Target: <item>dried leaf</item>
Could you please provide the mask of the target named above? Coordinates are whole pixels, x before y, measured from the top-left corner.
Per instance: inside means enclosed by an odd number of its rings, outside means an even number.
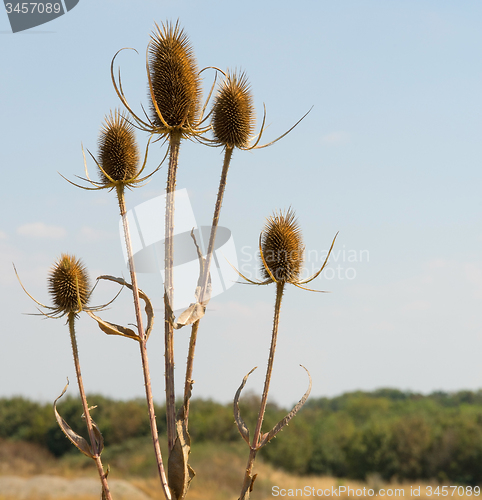
[[[310,373],[303,365],[299,365],[307,372],[309,379],[309,386],[306,392],[298,403],[288,415],[282,420],[268,433],[263,434],[262,438],[259,445],[256,449],[258,450],[266,444],[282,430],[296,414],[299,411],[306,401],[311,391],[312,385],[312,379]]]
[[[174,500],[183,500],[187,493],[191,481],[195,473],[188,463],[188,457],[190,453],[191,442],[189,433],[187,428],[185,414],[186,416],[187,403],[191,396],[190,389],[184,400],[183,406],[179,409],[176,420],[176,425],[177,435],[175,443],[168,460],[168,483]]]
[[[200,319],[204,316],[205,312],[205,307],[198,303],[193,303],[184,311],[181,314],[178,318],[178,320],[173,322],[173,329],[179,329],[187,325],[191,324]]]
[[[97,321],[99,328],[105,333],[111,335],[117,335],[125,337],[134,339],[135,340],[140,341],[139,337],[133,330],[103,320],[99,317],[94,314],[90,311],[86,310],[87,314],[89,314],[93,319]]]
[[[56,419],[61,429],[70,441],[85,455],[91,458],[94,458],[91,448],[86,440],[81,436],[74,432],[64,419],[60,415],[57,410],[56,405],[57,401],[64,395],[68,387],[69,383],[67,381],[67,384],[64,388],[61,394],[54,402],[54,411]]]
[[[191,232],[191,236],[194,242],[198,256],[199,263],[200,267],[200,271],[197,286],[195,293],[196,302],[200,302],[200,298],[201,294],[205,268],[206,264],[206,258],[204,258],[200,249],[197,243],[194,233],[194,228]],[[204,291],[202,305],[205,309],[211,297],[212,291],[211,275],[209,275],[206,287]]]
[[[145,334],[145,340],[147,341],[151,333],[153,327],[154,319],[154,310],[151,302],[147,295],[140,289],[138,289],[139,296],[145,303],[145,310],[147,317],[147,323],[144,334]],[[133,289],[132,285],[127,282],[122,278],[117,278],[112,276],[106,275],[102,275],[97,278],[111,281],[115,282],[132,290]],[[136,340],[138,337],[136,334]]]
[[[193,227],[190,234],[193,240],[197,253],[200,267],[200,271],[199,275],[201,278],[204,272],[205,260],[205,259],[202,254],[201,250],[198,244],[197,243],[194,233],[194,229]]]
[[[247,380],[249,376],[257,367],[255,367],[244,377],[241,385],[238,389],[235,395],[233,406],[234,417],[239,431],[244,440],[247,442],[248,446],[251,446],[249,436],[249,430],[246,425],[240,414],[239,404],[239,400],[242,390],[246,384]]]
[[[93,428],[93,432],[95,439],[95,443],[92,443],[92,444],[91,448],[94,453],[95,454],[100,455],[102,452],[104,448],[104,440],[102,435],[96,423],[91,419],[92,426]]]
[[[193,229],[190,233],[195,245],[199,261],[200,271],[197,286],[194,294],[196,302],[190,304],[188,308],[179,315],[177,321],[176,320],[173,312],[165,297],[165,305],[168,309],[172,324],[174,329],[180,329],[185,326],[189,325],[199,320],[204,316],[207,305],[211,297],[212,291],[211,277],[209,276],[204,294],[202,294],[202,288],[203,278],[206,261],[196,240]],[[201,303],[201,295],[203,295],[203,299]]]

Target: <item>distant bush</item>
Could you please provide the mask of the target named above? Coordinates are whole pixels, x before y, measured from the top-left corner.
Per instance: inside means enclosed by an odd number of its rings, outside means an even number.
[[[469,484],[481,484],[482,477],[482,392],[461,391],[453,394],[437,392],[427,396],[391,389],[381,389],[370,393],[358,391],[333,398],[312,399],[290,424],[290,432],[283,432],[260,452],[261,457],[276,466],[300,474],[330,475],[363,480],[375,474],[386,480],[394,479],[403,480],[432,479]],[[32,402],[23,398],[0,398],[0,438],[33,442],[43,446],[59,458],[73,449],[55,422],[51,405]],[[102,430],[107,446],[121,446],[149,435],[149,425],[145,403],[139,400],[117,401],[93,394],[88,399],[98,407],[91,414]],[[234,422],[231,404],[224,405],[210,400],[193,399],[190,411],[190,433],[197,443],[215,440],[219,442],[238,442],[240,438]],[[59,411],[77,433],[83,434],[84,428],[80,402],[73,398],[66,398],[59,405]],[[251,428],[257,417],[259,397],[248,393],[241,403],[242,416]],[[264,428],[269,429],[285,416],[286,410],[270,403],[267,408]],[[156,407],[160,433],[164,433],[165,407]]]

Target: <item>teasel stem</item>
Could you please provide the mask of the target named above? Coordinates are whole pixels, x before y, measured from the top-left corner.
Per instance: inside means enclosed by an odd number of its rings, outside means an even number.
[[[276,347],[277,338],[281,303],[285,282],[283,281],[277,281],[276,297],[272,337],[267,370],[265,380],[264,388],[262,396],[258,418],[254,434],[246,469],[245,478],[244,478],[240,500],[248,499],[253,480],[252,476],[252,472],[259,444],[261,434],[261,430],[267,403],[268,394],[270,383]]]
[[[155,414],[147,351],[145,334],[143,326],[137,278],[135,271],[130,232],[128,222],[123,185],[117,185],[117,196],[119,204],[120,214],[122,219],[130,273],[135,311],[139,338],[139,342],[143,371],[146,396],[151,432],[155,453],[159,476],[161,481],[163,492],[167,500],[171,500],[171,496],[163,463]]]
[[[173,258],[174,214],[176,178],[180,144],[182,134],[178,131],[172,131],[169,137],[170,147],[169,167],[166,190],[165,235],[165,268],[164,287],[165,317],[165,367],[166,413],[168,444],[169,452],[173,449],[176,438],[176,416],[174,382],[174,356],[173,333],[172,317],[173,305]]]
[[[214,249],[216,235],[223,199],[225,189],[227,181],[227,176],[232,155],[234,148],[233,146],[226,146],[225,150],[223,166],[215,207],[208,246],[207,254],[203,270],[202,282],[201,283],[200,303],[203,303],[206,290],[209,278],[211,261]],[[194,360],[195,349],[200,320],[196,320],[192,326],[186,369],[185,386],[184,393],[186,397],[190,390],[192,383],[193,364]],[[189,399],[187,399],[186,418],[186,423],[189,415]]]
[[[96,464],[98,472],[102,485],[103,490],[106,500],[112,500],[112,498],[108,484],[107,477],[102,464],[100,456],[94,449],[96,441],[94,434],[93,428],[86,396],[83,384],[80,365],[78,350],[75,331],[75,321],[76,313],[71,311],[68,315],[68,322],[73,354],[76,373],[83,410],[93,453],[93,458]]]

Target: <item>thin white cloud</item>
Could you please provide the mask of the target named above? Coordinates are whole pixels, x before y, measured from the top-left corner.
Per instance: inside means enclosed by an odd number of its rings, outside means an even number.
[[[0,240],[7,240],[8,238],[8,237],[7,233],[4,232],[0,230]]]
[[[40,239],[38,238],[47,239],[62,239],[67,235],[67,231],[63,227],[47,225],[42,222],[35,222],[22,225],[17,228],[17,234],[28,237],[33,238]]]
[[[105,231],[90,227],[91,226],[83,226],[80,231],[79,237],[84,241],[97,241],[107,239],[112,237],[112,234]]]
[[[336,131],[331,133],[330,133],[322,137],[322,143],[329,145],[337,145],[345,143],[349,140],[349,135],[347,132],[341,131]]]

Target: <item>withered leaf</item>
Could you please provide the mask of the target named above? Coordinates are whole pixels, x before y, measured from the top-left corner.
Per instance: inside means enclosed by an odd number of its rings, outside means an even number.
[[[258,450],[265,445],[283,429],[302,407],[306,401],[311,391],[312,385],[312,379],[310,373],[303,365],[299,365],[307,372],[309,379],[309,386],[307,390],[296,406],[292,410],[286,417],[282,420],[268,433],[263,434],[261,441],[257,448]]]
[[[95,315],[92,311],[85,311],[95,320],[96,320],[100,329],[105,333],[109,335],[117,335],[129,338],[140,341],[139,336],[132,330],[123,326],[108,322]]]
[[[68,387],[69,383],[67,381],[67,385],[64,388],[60,396],[55,399],[53,406],[56,419],[61,429],[70,441],[85,455],[91,458],[94,458],[94,455],[86,439],[74,432],[64,419],[60,415],[57,410],[56,406],[57,402],[65,393]]]
[[[182,312],[177,321],[173,321],[173,329],[179,329],[187,325],[191,324],[200,319],[204,316],[205,312],[205,307],[199,303],[192,303],[186,310]]]
[[[176,427],[177,435],[175,443],[168,460],[168,483],[174,500],[183,500],[187,493],[191,480],[195,476],[195,472],[188,463],[188,459],[190,452],[191,442],[189,433],[187,428],[185,415],[188,401],[191,395],[191,391],[189,391],[184,400],[183,406],[179,409],[176,420]]]
[[[239,404],[239,400],[242,390],[245,386],[249,375],[258,367],[255,367],[244,377],[242,383],[238,389],[235,395],[233,406],[234,417],[239,431],[241,435],[250,447],[249,430],[245,423],[240,414]]]
[[[195,298],[196,302],[190,304],[188,308],[181,313],[176,322],[173,312],[169,305],[167,305],[171,317],[171,321],[174,329],[178,329],[191,324],[199,320],[204,316],[207,305],[211,297],[212,290],[211,277],[209,276],[206,288],[203,294],[202,286],[206,264],[206,260],[203,256],[194,234],[194,230],[192,230],[191,235],[198,255],[200,271],[197,286],[195,292]]]
[[[154,319],[154,310],[151,302],[147,295],[140,289],[138,289],[139,297],[144,301],[145,305],[145,310],[147,317],[147,323],[144,334],[145,336],[145,340],[147,341],[151,333],[153,327]],[[117,278],[112,276],[106,275],[102,275],[97,278],[115,282],[132,290],[133,288],[131,284],[127,282],[122,278]],[[135,336],[127,335],[122,335],[122,333],[114,333],[112,334],[120,335],[139,340],[139,336],[130,330],[126,328],[125,330],[132,332]]]

